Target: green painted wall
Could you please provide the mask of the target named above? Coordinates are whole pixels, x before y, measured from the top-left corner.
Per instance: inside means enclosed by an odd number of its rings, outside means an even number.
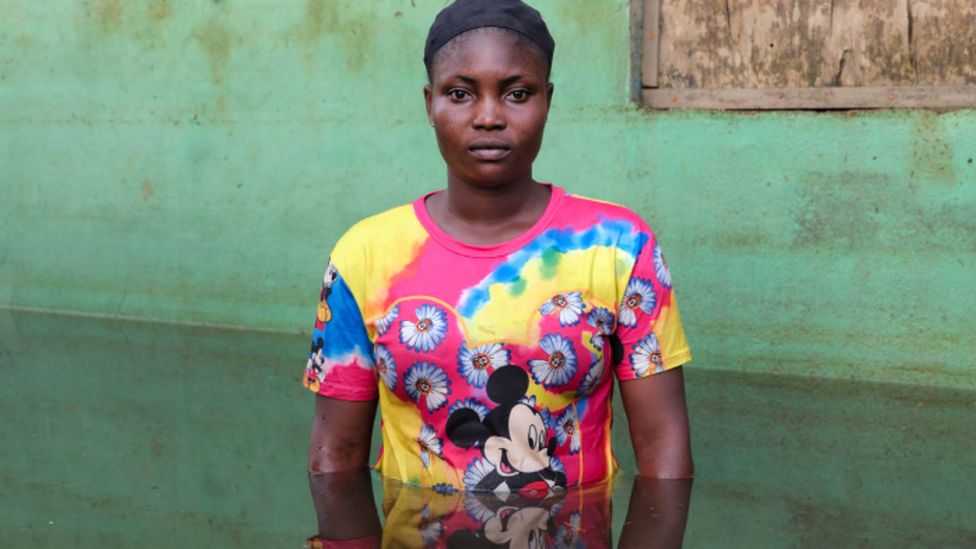
[[[442,184],[445,174],[422,108],[421,41],[442,0],[324,1],[101,1],[39,2],[0,0],[0,272],[0,305],[295,331],[308,328],[324,260],[339,233],[357,218],[406,201]],[[976,111],[724,114],[720,112],[642,113],[630,100],[629,4],[627,0],[539,0],[558,43],[554,73],[556,100],[536,175],[575,192],[631,205],[649,219],[669,253],[690,341],[700,366],[976,387]]]

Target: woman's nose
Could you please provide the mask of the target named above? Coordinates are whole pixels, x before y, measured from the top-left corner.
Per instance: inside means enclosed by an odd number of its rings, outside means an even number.
[[[478,101],[477,111],[473,123],[474,129],[494,130],[505,128],[505,123],[504,118],[501,113],[501,109],[498,101],[490,98]]]

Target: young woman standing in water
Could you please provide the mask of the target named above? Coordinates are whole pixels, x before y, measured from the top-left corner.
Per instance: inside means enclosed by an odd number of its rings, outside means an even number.
[[[693,472],[681,365],[690,360],[668,268],[654,234],[638,215],[624,207],[571,195],[558,186],[535,181],[532,171],[554,94],[549,75],[555,45],[538,12],[517,0],[458,0],[439,13],[428,35],[424,57],[429,83],[423,88],[427,111],[447,168],[447,187],[357,223],[336,244],[324,280],[304,385],[317,393],[308,464],[310,472],[349,471],[366,468],[375,409],[379,402],[383,447],[376,468],[386,477],[448,493],[462,491],[553,493],[611,477],[616,465],[610,446],[612,376],[618,378],[640,475],[655,478],[689,478]]]

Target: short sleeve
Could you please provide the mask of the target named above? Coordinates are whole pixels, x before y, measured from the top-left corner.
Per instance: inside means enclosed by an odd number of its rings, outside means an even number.
[[[619,300],[618,316],[615,334],[622,352],[614,367],[618,380],[623,381],[646,377],[683,365],[691,360],[691,353],[683,329],[668,264],[653,232],[644,225],[646,240],[640,248],[624,291]]]
[[[377,397],[377,379],[372,344],[367,331],[360,308],[349,286],[334,263],[330,261],[325,273],[319,298],[311,345],[303,380],[304,386],[320,395],[347,400],[371,400]]]

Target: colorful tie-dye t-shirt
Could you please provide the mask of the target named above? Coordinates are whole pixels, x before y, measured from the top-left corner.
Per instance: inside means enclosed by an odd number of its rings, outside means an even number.
[[[549,206],[532,228],[511,241],[491,246],[472,246],[453,239],[430,219],[423,198],[358,222],[338,241],[326,269],[304,384],[318,394],[346,400],[379,400],[383,446],[376,466],[384,476],[437,489],[512,492],[572,486],[607,479],[616,468],[610,440],[612,374],[621,382],[649,376],[681,365],[691,360],[664,256],[647,224],[628,208],[572,195],[553,185]]]

